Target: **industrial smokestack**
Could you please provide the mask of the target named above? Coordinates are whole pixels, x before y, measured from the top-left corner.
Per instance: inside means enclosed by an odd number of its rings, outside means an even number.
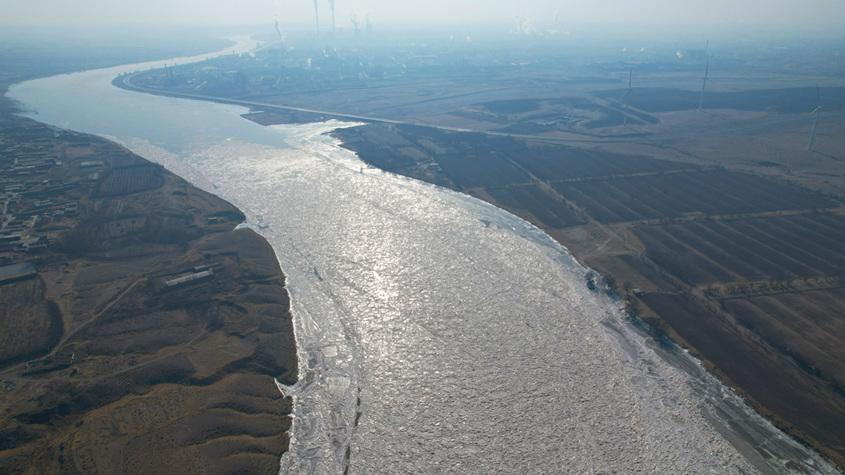
[[[335,14],[336,6],[336,0],[329,0],[329,3],[331,11],[332,29],[332,33],[335,33],[336,29],[336,18]]]
[[[361,31],[359,21],[357,16],[354,12],[350,20],[352,24],[354,29],[354,33],[356,37],[360,36]]]
[[[318,0],[313,0],[314,9],[315,15],[315,20],[316,32],[319,37],[320,31],[319,8],[319,4]]]
[[[274,0],[274,7],[275,11],[274,16],[274,27],[279,37],[280,41],[284,41],[284,36],[281,31],[280,24],[280,19],[282,16],[282,10],[280,0]]]

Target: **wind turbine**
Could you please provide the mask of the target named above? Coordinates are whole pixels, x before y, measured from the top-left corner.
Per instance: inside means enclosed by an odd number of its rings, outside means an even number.
[[[632,84],[633,68],[629,72],[628,88],[624,96],[624,108],[623,121],[623,125],[627,125],[628,119],[628,114],[629,108],[630,98],[632,91]]]
[[[709,76],[710,61],[708,55],[707,59],[703,81],[699,99],[698,110],[701,111],[703,107],[704,101],[704,97],[707,83]]]
[[[699,99],[698,109],[700,112],[703,108],[705,91],[707,83],[709,76],[710,60],[709,49],[709,39],[706,44],[705,52],[706,60],[706,66]]]
[[[818,124],[819,126],[820,116],[823,107],[821,104],[820,89],[818,84],[816,88],[817,96],[817,105],[815,109],[812,113],[814,116],[814,120],[809,142],[808,144],[807,151],[812,152],[816,151],[815,150],[816,139]]]

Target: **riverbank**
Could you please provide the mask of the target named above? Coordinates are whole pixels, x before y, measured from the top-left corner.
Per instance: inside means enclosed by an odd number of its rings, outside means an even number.
[[[365,162],[377,168],[442,186],[470,195],[507,210],[538,226],[573,252],[580,261],[604,275],[615,293],[626,300],[628,310],[661,336],[668,334],[675,341],[688,348],[716,375],[787,433],[836,459],[837,453],[829,451],[830,443],[818,441],[817,436],[837,438],[836,423],[810,429],[812,420],[837,421],[836,402],[823,397],[815,405],[805,404],[807,387],[825,388],[827,383],[794,368],[790,362],[767,349],[767,343],[745,333],[731,339],[730,353],[737,362],[729,363],[718,355],[719,347],[695,339],[703,334],[732,335],[736,327],[719,316],[708,315],[685,327],[682,322],[699,307],[699,298],[679,278],[650,262],[631,226],[616,225],[583,203],[614,196],[594,191],[585,193],[578,203],[568,199],[568,186],[575,188],[615,175],[619,179],[691,177],[698,179],[746,179],[749,187],[766,189],[781,186],[779,193],[818,202],[817,206],[824,206],[831,201],[808,192],[775,183],[723,172],[721,168],[696,163],[668,161],[609,153],[584,151],[540,142],[528,146],[509,136],[470,133],[377,120],[366,126],[335,131],[333,135]],[[324,116],[319,112],[296,108],[271,107],[266,111],[247,114],[246,118],[263,125],[319,121],[345,114]],[[666,295],[678,295],[688,303],[658,313],[645,303]],[[560,167],[548,159],[538,164],[530,163],[539,150],[548,155],[574,155],[570,167]],[[247,105],[243,100],[186,95],[176,91],[173,96]],[[114,84],[139,92],[150,91],[123,80]],[[784,413],[782,406],[791,404],[797,399],[802,401],[799,410]],[[472,166],[478,157],[485,157],[488,166]],[[742,371],[750,365],[759,370],[750,376]],[[655,219],[640,224],[653,225],[663,222]],[[574,174],[576,179],[551,181]],[[157,90],[157,94],[169,95],[169,91]],[[256,110],[266,109],[261,104],[255,103]],[[650,252],[661,248],[651,243]]]
[[[681,192],[667,206],[666,217],[627,222],[613,213],[656,213],[648,206],[657,206],[648,193],[664,195],[705,180],[712,189],[718,180],[748,179],[747,188],[759,188],[764,194],[781,187],[781,195],[820,201],[806,220],[835,220],[840,216],[839,201],[778,182],[769,182],[692,163],[664,161],[641,156],[627,156],[604,151],[525,143],[505,138],[493,139],[472,133],[452,133],[419,128],[373,124],[332,133],[349,149],[374,167],[462,192],[509,211],[538,226],[573,253],[578,261],[601,274],[610,291],[623,300],[630,315],[648,324],[650,332],[659,338],[668,337],[703,362],[706,368],[784,432],[843,466],[841,447],[843,420],[841,389],[836,384],[836,358],[814,347],[828,348],[827,338],[808,334],[791,340],[794,349],[784,355],[785,333],[790,324],[779,322],[777,313],[755,315],[757,328],[729,303],[767,295],[766,290],[778,289],[759,284],[753,291],[737,284],[733,294],[719,294],[720,288],[688,284],[715,267],[693,250],[685,251],[697,259],[689,263],[670,236],[657,241],[645,232],[674,223],[673,233],[688,233],[681,224],[732,223],[745,219],[789,221],[778,213],[756,213],[751,216],[673,216],[672,206],[687,206]],[[836,277],[807,283],[806,291],[836,292],[842,283]],[[253,119],[266,124],[290,120],[281,113],[257,113]],[[722,248],[736,253],[734,259],[748,258],[751,251],[726,244]],[[797,280],[779,287],[782,293],[794,291],[801,296],[801,283]],[[645,182],[643,188],[622,185],[627,180]],[[749,239],[732,230],[733,237],[743,243]],[[836,297],[823,295],[824,302],[835,302]],[[830,320],[817,313],[812,315],[817,321]],[[818,359],[809,364],[802,353]],[[716,206],[727,207],[728,197]],[[801,240],[810,246],[808,237],[801,236]],[[618,183],[619,190],[605,185]],[[716,234],[706,229],[706,237]]]
[[[70,471],[113,473],[158,473],[179,471],[277,473],[281,455],[289,449],[292,400],[280,393],[276,383],[293,384],[299,375],[289,296],[275,253],[262,237],[250,230],[233,230],[245,218],[237,208],[119,146],[98,137],[56,129],[19,116],[5,96],[0,103],[0,143],[4,172],[19,171],[3,180],[7,191],[21,185],[26,191],[4,209],[23,225],[24,244],[2,252],[3,265],[27,262],[36,272],[0,285],[0,301],[8,303],[0,311],[3,345],[0,364],[0,407],[5,408],[0,430],[0,471],[51,473]]]
[[[738,416],[721,417],[721,404],[734,397],[712,378],[701,380],[708,392],[688,391],[691,380],[644,347],[649,342],[631,333],[622,313],[586,289],[583,269],[541,231],[508,213],[462,194],[370,169],[336,140],[319,135],[337,127],[329,124],[261,128],[237,117],[248,111],[196,101],[178,101],[128,93],[109,86],[114,76],[103,73],[20,88],[18,97],[58,120],[69,117],[82,121],[81,129],[113,134],[143,155],[165,165],[179,165],[192,182],[239,205],[270,241],[296,284],[297,332],[309,371],[293,390],[297,398],[297,454],[285,459],[298,467],[342,464],[347,446],[355,469],[389,466],[408,472],[421,461],[445,470],[457,463],[487,463],[489,467],[560,467],[562,462],[576,470],[628,471],[637,467],[681,472],[696,466],[747,471],[742,460],[703,418],[709,414],[722,423],[739,425],[731,433],[749,442],[758,453],[779,455],[762,461],[762,467],[778,467],[787,462],[808,467],[818,458],[779,433],[740,403]],[[55,101],[63,102],[66,83],[83,85],[73,93],[107,103],[94,114],[56,113]],[[123,129],[118,111],[128,109],[147,118],[144,128]],[[501,390],[502,380],[519,389],[520,419],[512,419],[513,393]],[[406,394],[417,394],[420,387],[439,389],[421,394],[413,410],[406,410]],[[607,321],[617,321],[619,332],[608,333]],[[171,130],[188,139],[169,142]],[[554,424],[549,424],[548,413],[561,414]],[[558,435],[552,443],[547,442],[547,429]],[[571,441],[586,441],[586,445],[571,446]]]

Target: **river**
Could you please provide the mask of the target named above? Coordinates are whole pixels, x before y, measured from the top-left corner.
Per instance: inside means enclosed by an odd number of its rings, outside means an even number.
[[[577,472],[749,473],[790,471],[832,473],[836,471],[757,415],[683,352],[660,348],[629,323],[617,303],[586,288],[585,270],[570,254],[538,229],[504,211],[465,195],[369,168],[325,132],[355,124],[335,122],[263,127],[240,117],[248,110],[235,106],[141,94],[118,89],[110,83],[118,74],[205,58],[201,56],[110,68],[34,80],[13,86],[9,93],[32,117],[46,123],[110,138],[240,207],[248,222],[270,242],[289,281],[300,357],[300,382],[280,389],[296,397],[292,447],[280,462],[282,473],[341,473],[348,463],[351,473],[490,472],[548,473]],[[222,54],[249,51],[255,43],[243,39]]]

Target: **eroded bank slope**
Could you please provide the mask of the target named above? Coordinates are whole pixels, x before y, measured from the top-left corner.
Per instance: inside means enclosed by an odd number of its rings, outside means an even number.
[[[0,252],[0,266],[24,264],[18,277],[0,282],[0,302],[14,302],[0,307],[0,473],[144,473],[213,472],[277,473],[280,455],[288,449],[291,401],[279,392],[273,378],[289,384],[297,379],[296,351],[285,279],[272,249],[262,237],[249,230],[234,230],[244,217],[235,207],[109,141],[46,126],[14,115],[13,107],[4,100],[0,114],[0,154],[4,200],[3,233],[13,235]]]

